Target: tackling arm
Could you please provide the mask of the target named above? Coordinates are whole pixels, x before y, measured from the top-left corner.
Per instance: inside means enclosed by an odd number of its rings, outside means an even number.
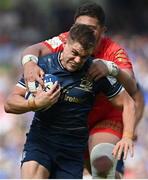
[[[44,73],[42,69],[37,65],[37,61],[39,56],[43,56],[48,54],[51,53],[49,48],[48,48],[41,42],[42,43],[38,43],[28,47],[23,51],[22,56],[22,62],[24,66],[24,75],[26,84],[28,87],[28,83],[26,82],[34,82],[35,80],[38,81],[43,87],[43,80],[42,80]],[[30,54],[30,60],[28,57]]]
[[[117,79],[124,87],[131,96],[134,96],[137,90],[136,80],[135,80],[133,71],[128,69],[124,69],[123,71],[123,69],[119,69],[119,72],[117,76],[116,77]]]
[[[122,151],[124,151],[124,159],[128,158],[127,157],[128,149],[132,157],[133,155],[133,140],[135,127],[136,121],[136,113],[135,104],[134,100],[130,97],[126,91],[124,90],[112,99],[111,102],[115,105],[122,108],[123,110],[122,114],[123,122],[123,134],[122,138],[116,145],[113,151],[113,155],[119,159],[121,158]]]
[[[47,40],[36,44],[31,46],[27,47],[22,54],[22,63],[24,66],[24,72],[25,82],[28,88],[29,89],[31,90],[33,88],[29,88],[28,83],[29,82],[33,82],[37,81],[42,87],[44,86],[43,81],[43,77],[44,73],[41,68],[37,66],[38,58],[40,56],[44,56],[51,53],[58,52],[62,50],[63,50],[63,42],[65,42],[66,41],[67,33],[62,33],[60,35]],[[34,85],[34,87],[34,92],[36,89]]]
[[[142,117],[144,109],[144,104],[145,106],[143,93],[140,87],[139,86],[138,84],[137,87],[138,87],[136,92],[133,97],[134,101],[135,99],[136,113],[136,126],[137,126]]]
[[[95,59],[92,64],[90,68],[88,73],[90,78],[90,79],[94,79],[96,81],[102,77],[110,75],[111,76],[115,77],[124,87],[131,96],[133,96],[137,90],[136,80],[135,82],[135,80],[133,71],[128,69],[124,69],[124,70],[118,67],[114,62],[108,61],[101,59]]]
[[[50,53],[51,53],[49,48],[48,48],[41,42],[30,46],[25,49],[24,50],[22,54],[22,57],[28,54],[32,54],[38,57],[40,56],[44,56]]]

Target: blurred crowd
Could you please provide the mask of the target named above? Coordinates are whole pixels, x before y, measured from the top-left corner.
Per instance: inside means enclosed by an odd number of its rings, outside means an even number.
[[[145,103],[145,107],[143,117],[140,122],[136,129],[138,137],[137,141],[135,143],[135,151],[134,158],[128,158],[125,162],[125,178],[147,179],[148,177],[148,158],[147,160],[148,154],[148,150],[147,152],[148,144],[148,136],[147,132],[148,124],[148,36],[146,35],[139,35],[133,34],[132,36],[130,35],[131,36],[118,35],[114,36],[114,40],[119,43],[125,48],[128,53],[129,56],[132,61],[136,78],[142,89],[144,95]]]
[[[19,171],[23,145],[26,137],[25,135],[28,129],[32,119],[33,113],[28,113],[21,115],[6,114],[4,111],[3,103],[9,92],[17,81],[22,73],[22,68],[20,59],[21,53],[25,47],[32,44],[48,38],[58,34],[59,33],[68,30],[73,21],[73,13],[78,3],[86,1],[82,0],[83,1],[74,0],[70,1],[64,0],[44,0],[44,4],[42,0],[25,0],[6,0],[4,1],[0,1],[0,179],[19,178]],[[125,48],[133,64],[136,77],[143,91],[145,99],[145,107],[144,114],[137,129],[138,139],[135,143],[135,154],[133,159],[129,157],[125,163],[126,165],[125,174],[125,178],[148,178],[148,136],[147,132],[148,124],[148,54],[148,31],[143,20],[144,32],[139,29],[139,33],[136,31],[131,31],[131,25],[129,21],[129,31],[124,29],[118,30],[113,28],[113,24],[109,24],[109,29],[113,30],[108,35],[112,35],[113,39]],[[107,8],[107,0],[102,3],[103,1],[100,0],[101,6],[102,4],[106,10]],[[121,23],[124,28],[124,22],[126,25],[126,29],[128,29],[128,25],[126,21]],[[63,6],[59,6],[60,1],[62,1]],[[142,16],[148,18],[146,13]]]

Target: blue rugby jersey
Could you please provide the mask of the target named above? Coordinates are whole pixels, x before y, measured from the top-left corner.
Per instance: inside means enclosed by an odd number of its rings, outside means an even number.
[[[50,55],[39,58],[38,65],[43,69],[46,74],[52,74],[57,76],[59,84],[62,88],[61,95],[59,101],[47,110],[42,110],[35,112],[34,121],[36,120],[47,127],[53,126],[68,129],[72,129],[76,128],[87,127],[87,117],[90,110],[93,104],[96,93],[102,92],[109,98],[113,97],[121,91],[122,87],[116,80],[115,78],[111,77],[104,77],[96,82],[91,82],[87,79],[86,74],[92,62],[92,58],[89,57],[83,67],[79,70],[74,72],[70,72],[63,68],[59,58],[61,53],[55,53]],[[19,82],[20,86],[25,86],[23,77]]]

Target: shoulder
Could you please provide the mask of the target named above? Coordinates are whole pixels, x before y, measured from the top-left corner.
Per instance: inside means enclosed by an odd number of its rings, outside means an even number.
[[[66,42],[67,38],[68,32],[63,32],[65,33],[62,33],[59,35],[48,39],[42,42],[47,47],[51,50],[53,51],[51,52],[56,52],[62,50],[63,50],[63,44]]]
[[[120,49],[123,49],[123,47],[109,37],[103,37],[101,40],[101,46],[103,46],[105,50],[107,50],[111,52],[116,52]]]
[[[100,58],[111,61],[117,64],[120,68],[131,69],[132,69],[132,66],[130,58],[129,58],[127,53],[125,49],[120,45],[114,41],[109,37],[103,37],[101,40],[100,45],[100,49],[98,49],[99,53],[98,55],[99,57]]]
[[[60,40],[64,43],[66,42],[68,34],[68,32],[63,32],[65,33],[62,33],[58,36]]]
[[[48,59],[56,59],[57,58],[59,53],[53,53],[40,57],[39,58],[39,64],[42,62],[46,62],[44,63],[48,62]]]

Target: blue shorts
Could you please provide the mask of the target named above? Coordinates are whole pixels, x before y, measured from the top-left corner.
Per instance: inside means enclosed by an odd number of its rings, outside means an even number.
[[[72,132],[68,130],[63,131],[56,130],[53,128],[48,129],[48,132],[46,128],[42,128],[39,126],[34,126],[36,127],[32,127],[28,135],[27,133],[27,139],[24,147],[22,163],[23,164],[24,162],[33,160],[37,162],[47,168],[51,175],[50,178],[55,179],[82,179],[83,174],[84,154],[87,143],[86,129],[79,132]],[[81,135],[82,132],[82,137]]]

